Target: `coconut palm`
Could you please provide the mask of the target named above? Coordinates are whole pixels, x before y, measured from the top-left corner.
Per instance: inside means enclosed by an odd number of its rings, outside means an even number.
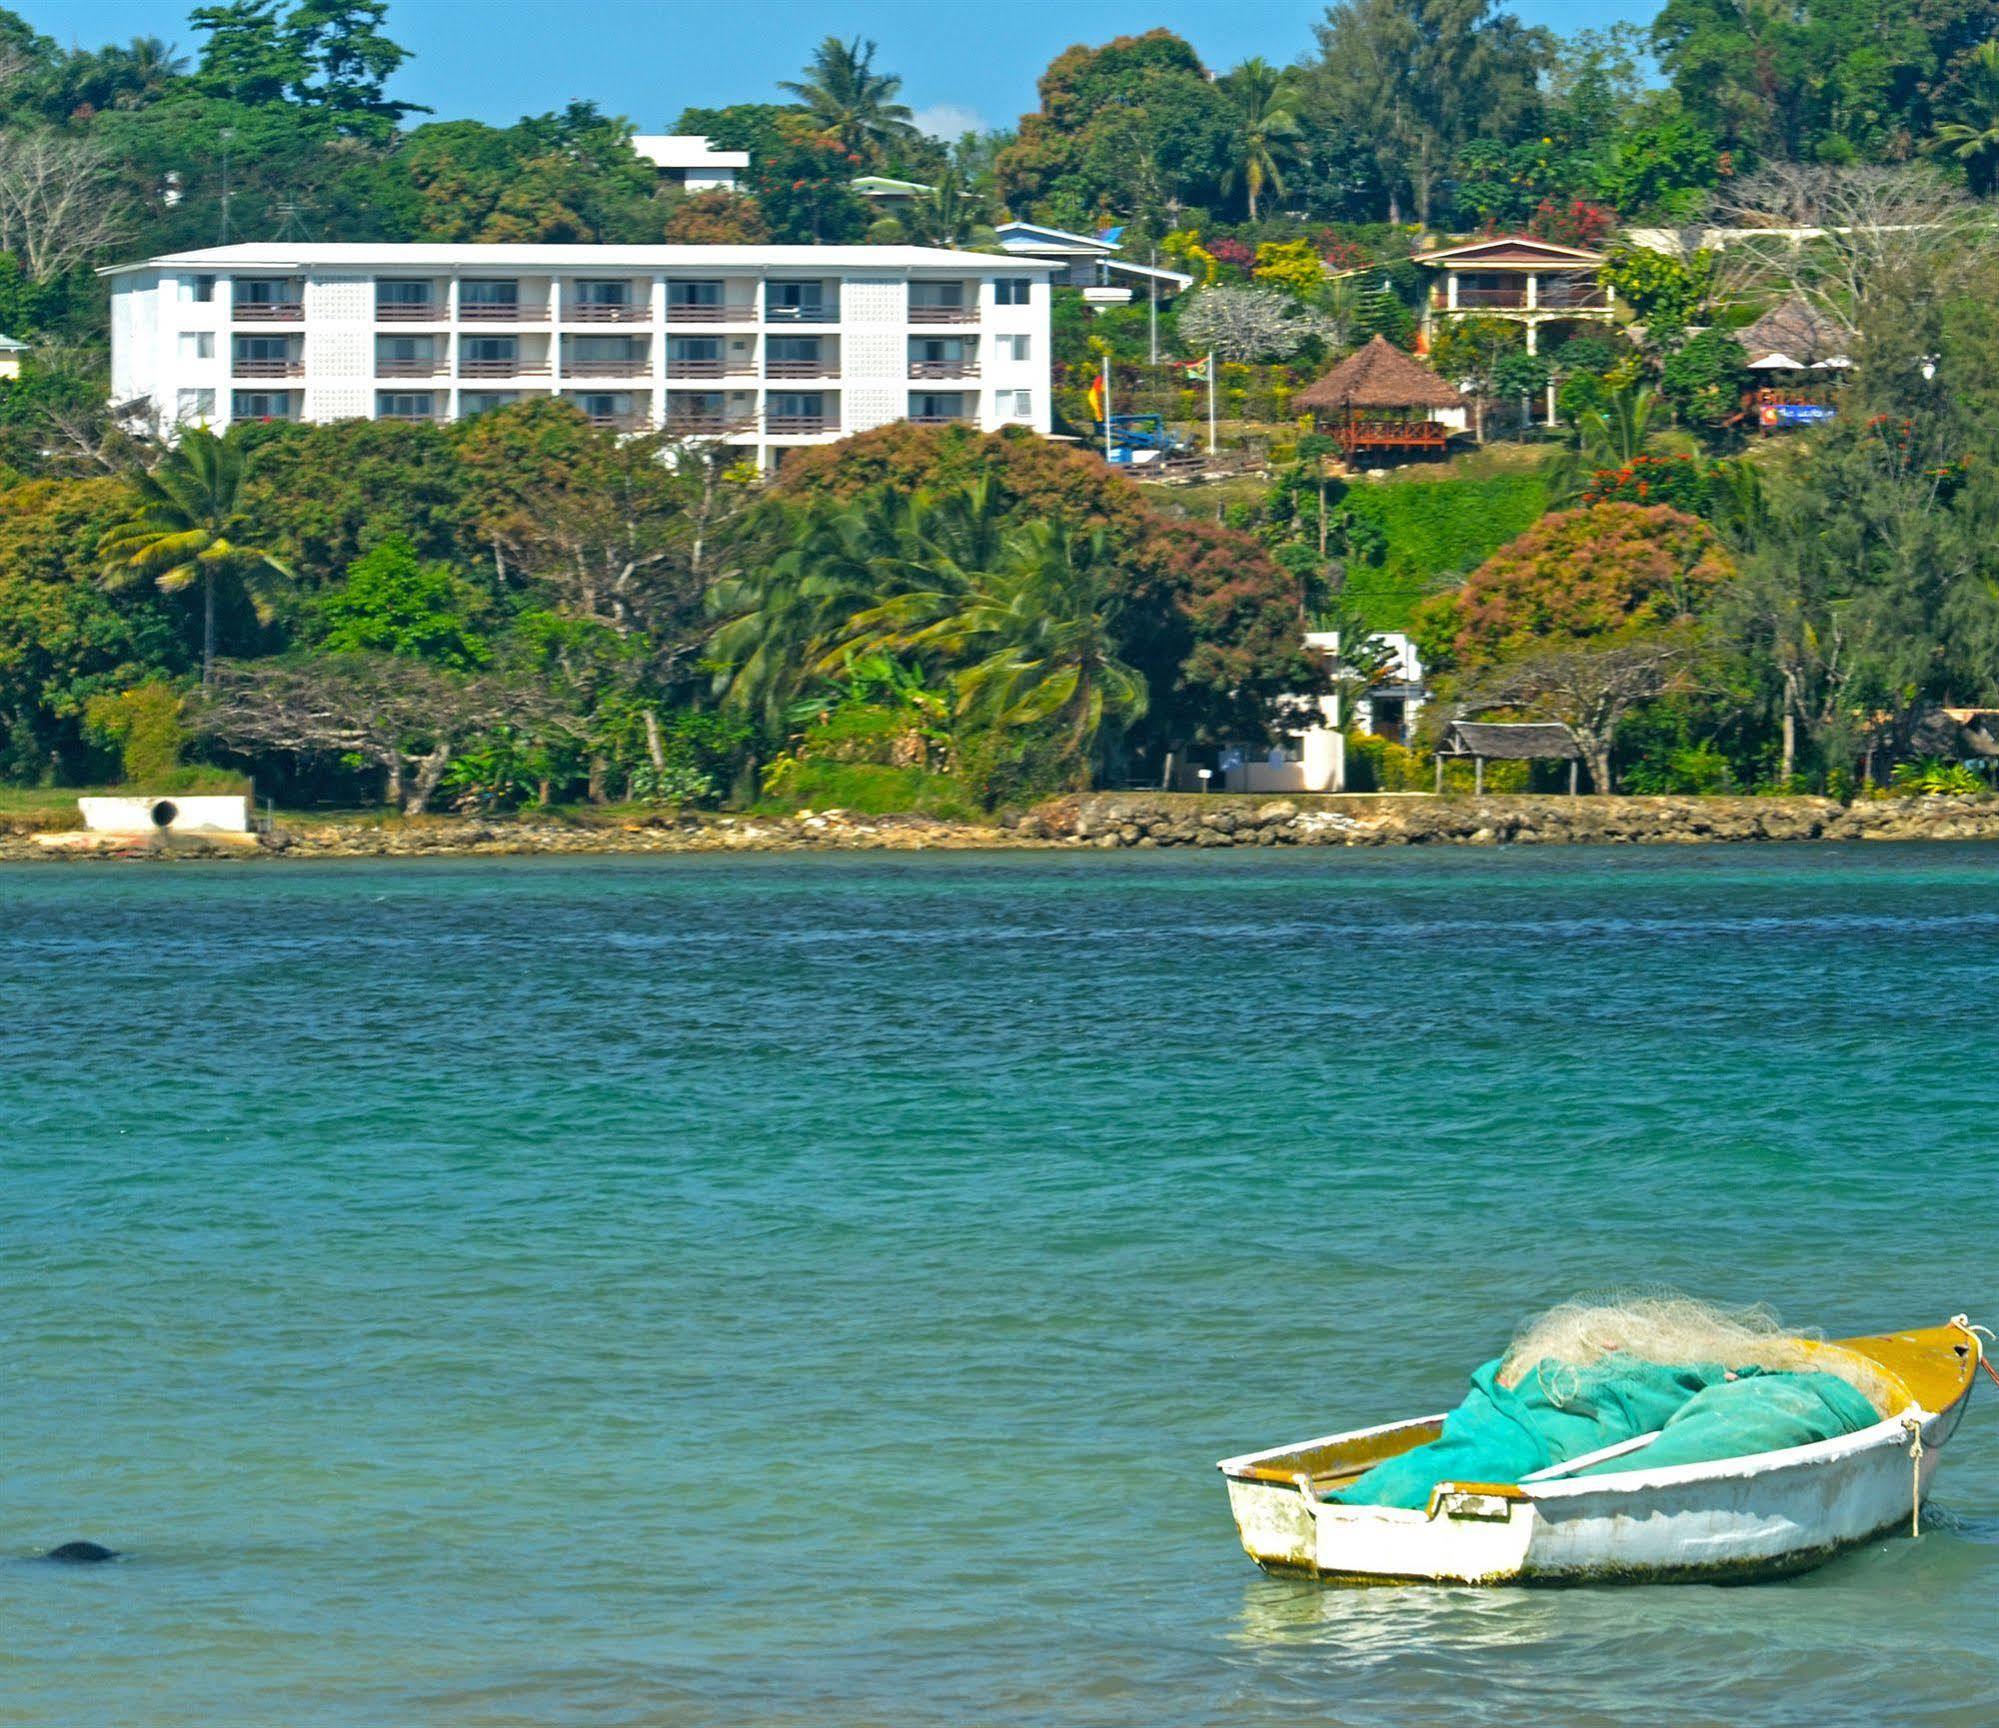
[[[150,578],[162,592],[175,593],[199,582],[203,591],[202,684],[210,687],[215,656],[217,585],[233,580],[262,623],[271,621],[279,581],[291,574],[273,553],[244,539],[248,526],[239,501],[247,463],[240,441],[189,428],[150,471],[140,470],[129,476],[129,507],[125,516],[106,530],[99,543],[106,585],[115,588]]]
[[[1950,155],[1964,167],[1971,190],[1981,196],[1990,195],[1999,179],[1999,38],[1982,44],[1965,60],[1962,89],[1953,111],[1955,117],[1938,125],[1926,148],[1935,153]]]
[[[976,220],[974,209],[976,200],[967,194],[956,168],[947,168],[929,193],[915,202],[906,219],[913,238],[923,244],[954,248],[965,243]]]
[[[1229,190],[1242,189],[1250,221],[1258,220],[1260,196],[1266,187],[1281,196],[1284,191],[1282,165],[1297,158],[1300,127],[1293,108],[1295,98],[1287,76],[1259,57],[1246,60],[1217,82],[1232,108],[1234,121],[1226,183]]]
[[[1149,701],[1144,675],[1118,657],[1114,602],[1106,579],[1110,560],[1107,539],[1101,530],[1081,537],[1062,524],[1041,521],[1008,538],[1001,566],[975,582],[960,608],[909,638],[913,647],[940,651],[962,666],[955,676],[960,717],[1000,730],[1048,725],[1060,740],[1079,788],[1088,786],[1102,733],[1143,717]]]
[[[892,146],[913,141],[918,136],[909,107],[896,101],[902,82],[899,76],[876,72],[872,66],[878,44],[858,38],[846,43],[829,34],[816,51],[801,81],[781,81],[778,88],[804,105],[824,136],[858,158],[878,167],[889,159]]]

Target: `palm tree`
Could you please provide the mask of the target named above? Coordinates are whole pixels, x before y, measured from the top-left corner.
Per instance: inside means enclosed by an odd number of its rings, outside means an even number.
[[[1259,57],[1248,59],[1217,82],[1233,108],[1235,127],[1231,142],[1231,163],[1225,178],[1229,191],[1240,187],[1245,195],[1249,220],[1257,221],[1260,195],[1266,186],[1281,196],[1284,192],[1282,166],[1297,156],[1300,127],[1293,109],[1294,93],[1286,76]]]
[[[272,553],[241,538],[248,524],[239,504],[246,463],[242,444],[203,429],[187,429],[151,471],[139,470],[129,477],[130,502],[126,516],[106,530],[99,543],[106,585],[115,589],[149,577],[163,593],[176,593],[199,581],[203,590],[202,685],[211,686],[216,640],[216,589],[219,580],[234,579],[262,623],[271,621],[276,586],[271,579],[291,574]]]
[[[902,82],[899,76],[873,71],[877,43],[858,38],[845,43],[830,34],[815,52],[801,82],[781,81],[778,88],[804,105],[824,136],[863,161],[879,166],[888,160],[891,146],[913,141],[918,136],[909,107],[896,101]]]
[[[1982,43],[1966,60],[1961,93],[1954,109],[1955,118],[1938,125],[1926,148],[1935,153],[1948,153],[1964,166],[1970,188],[1978,196],[1990,195],[1999,179],[1999,38]]]
[[[1149,703],[1144,676],[1117,656],[1114,603],[1106,578],[1110,555],[1102,529],[1080,538],[1064,524],[1040,521],[1007,538],[1001,566],[975,582],[960,608],[909,638],[912,646],[937,649],[962,666],[955,676],[960,716],[1002,731],[1048,724],[1062,741],[1078,789],[1087,788],[1103,730],[1142,718]]]
[[[923,244],[953,248],[964,244],[974,224],[973,198],[967,194],[956,169],[948,167],[928,194],[914,203],[907,218],[913,237]]]
[[[168,87],[187,72],[188,60],[176,52],[176,46],[156,36],[136,36],[126,48],[105,50],[107,61],[115,57],[115,75],[121,88],[113,101],[120,108],[142,107],[164,95]]]

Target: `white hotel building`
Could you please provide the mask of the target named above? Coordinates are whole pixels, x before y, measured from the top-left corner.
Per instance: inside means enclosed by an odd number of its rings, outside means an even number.
[[[912,247],[488,245],[243,243],[176,253],[110,269],[113,404],[162,428],[252,420],[453,420],[536,395],[568,400],[604,428],[722,439],[771,465],[787,447],[819,443],[900,420],[1050,430],[1050,264],[1027,259]]]

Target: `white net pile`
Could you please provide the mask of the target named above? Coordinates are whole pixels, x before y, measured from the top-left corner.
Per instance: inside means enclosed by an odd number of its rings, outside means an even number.
[[[1500,1384],[1511,1387],[1535,1372],[1548,1393],[1559,1401],[1633,1360],[1665,1365],[1718,1364],[1731,1370],[1754,1366],[1769,1371],[1831,1372],[1847,1380],[1879,1404],[1875,1376],[1816,1346],[1820,1334],[1785,1327],[1767,1306],[1723,1307],[1671,1291],[1607,1292],[1562,1303],[1526,1323],[1513,1338],[1500,1369]]]

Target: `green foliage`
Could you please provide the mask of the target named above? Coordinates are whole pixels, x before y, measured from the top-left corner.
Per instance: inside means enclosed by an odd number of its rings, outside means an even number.
[[[1403,629],[1419,601],[1442,581],[1457,579],[1533,524],[1546,508],[1547,492],[1540,475],[1527,473],[1472,480],[1412,478],[1349,486],[1339,503],[1371,545],[1379,548],[1378,557],[1349,565],[1345,590],[1376,629]]]
[[[1989,783],[1975,770],[1961,763],[1932,757],[1913,761],[1897,763],[1892,771],[1891,782],[1895,791],[1907,796],[1982,796],[1992,791]]]
[[[377,652],[463,669],[486,663],[491,651],[471,625],[477,596],[447,563],[422,563],[407,539],[399,535],[387,539],[348,566],[344,583],[320,597],[315,605],[323,629],[322,646],[334,653]]]
[[[772,809],[836,809],[866,815],[913,813],[948,821],[974,822],[983,819],[984,810],[963,779],[932,772],[921,767],[820,761],[792,762],[765,790]]]
[[[161,786],[178,769],[191,736],[182,721],[183,691],[165,680],[151,679],[115,693],[107,692],[90,697],[84,704],[85,728],[92,740],[118,750],[126,785]]]
[[[1685,258],[1639,246],[1614,251],[1599,274],[1636,316],[1649,324],[1679,328],[1704,322],[1714,291],[1714,255],[1700,250]]]
[[[1684,419],[1711,430],[1717,430],[1725,419],[1740,412],[1743,395],[1752,380],[1741,343],[1727,331],[1709,330],[1695,337],[1668,356],[1661,370],[1660,391]]]

